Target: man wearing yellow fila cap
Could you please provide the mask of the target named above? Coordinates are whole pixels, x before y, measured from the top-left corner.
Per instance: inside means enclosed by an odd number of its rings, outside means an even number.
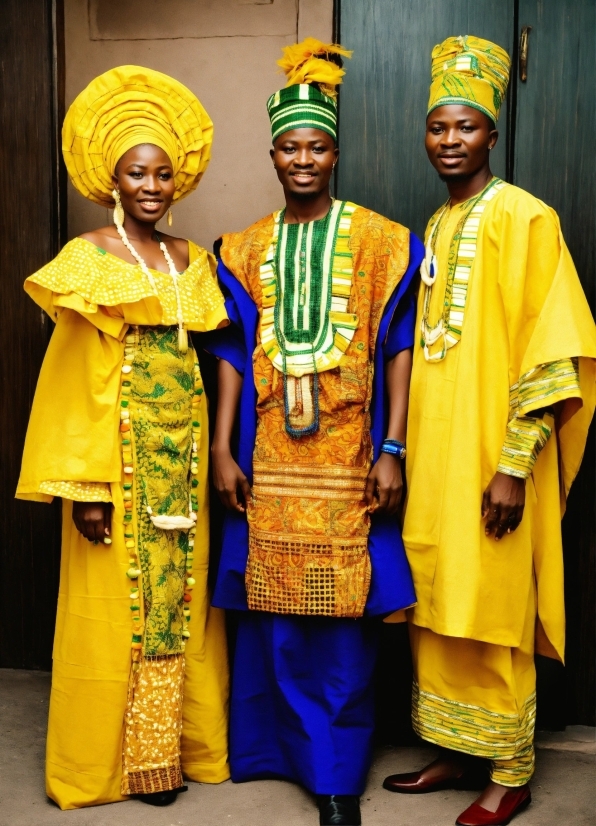
[[[596,333],[590,311],[554,211],[530,194],[493,176],[488,159],[498,137],[495,126],[508,82],[510,58],[499,46],[472,36],[449,38],[434,48],[425,146],[430,160],[447,186],[450,197],[428,222],[417,316],[418,343],[414,357],[408,425],[408,496],[403,536],[415,583],[418,604],[408,611],[414,664],[413,725],[420,737],[442,748],[436,761],[419,771],[385,778],[386,790],[417,794],[448,788],[485,788],[479,799],[456,819],[459,826],[504,825],[532,800],[528,784],[534,769],[535,673],[534,652],[564,660],[563,565],[560,520],[569,488],[578,470],[594,408]]]

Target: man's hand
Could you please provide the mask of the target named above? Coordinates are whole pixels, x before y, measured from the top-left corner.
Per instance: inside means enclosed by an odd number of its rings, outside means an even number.
[[[495,540],[500,540],[505,533],[510,533],[516,530],[522,520],[525,503],[525,480],[517,477],[504,474],[497,472],[483,494],[482,505],[482,519],[486,518],[485,532],[488,537],[494,533]]]
[[[74,501],[72,514],[73,520],[78,531],[87,539],[91,542],[98,543],[110,536],[111,525],[112,507],[112,503],[96,502],[82,502]]]
[[[401,460],[397,457],[383,452],[372,468],[367,479],[365,491],[365,500],[369,507],[378,501],[377,510],[382,510],[391,515],[397,514],[401,503],[403,488],[403,482]]]
[[[212,446],[212,468],[214,485],[223,504],[228,509],[243,513],[246,509],[246,504],[251,498],[251,489],[248,481],[228,449],[218,449]]]

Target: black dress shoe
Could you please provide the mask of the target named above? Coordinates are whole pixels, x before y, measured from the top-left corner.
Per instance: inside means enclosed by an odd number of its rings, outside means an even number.
[[[358,796],[354,795],[318,795],[317,800],[320,816],[320,826],[361,826],[360,801]]]
[[[183,786],[173,790],[135,795],[136,798],[150,805],[163,807],[175,803],[178,793],[189,790],[187,786]]]

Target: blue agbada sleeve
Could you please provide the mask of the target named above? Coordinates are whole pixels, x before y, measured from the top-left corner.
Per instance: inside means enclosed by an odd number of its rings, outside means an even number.
[[[246,348],[242,328],[239,322],[239,315],[236,303],[229,294],[225,299],[225,307],[230,323],[227,327],[202,334],[201,341],[205,350],[218,358],[223,359],[231,363],[240,374],[244,375],[246,364]]]
[[[396,312],[390,324],[386,340],[383,346],[383,354],[385,362],[392,360],[399,352],[413,347],[415,342],[416,298],[415,281],[400,302]]]
[[[217,272],[219,283],[225,297],[226,310],[231,323],[228,327],[204,335],[203,340],[204,348],[213,355],[229,362],[244,377],[239,404],[239,422],[237,438],[232,447],[233,456],[251,484],[253,477],[252,468],[253,454],[256,436],[257,416],[256,409],[257,395],[253,377],[252,357],[256,341],[258,313],[255,303],[244,288],[219,259]],[[222,551],[213,599],[213,606],[234,610],[248,610],[245,583],[245,573],[248,555],[248,524],[245,514],[229,510],[225,512],[222,534]]]
[[[424,255],[423,243],[414,235],[410,233],[410,251],[409,266],[384,311],[380,326],[375,349],[375,364],[371,405],[371,432],[373,447],[373,461],[377,461],[387,431],[389,408],[385,382],[385,364],[403,350],[413,346],[415,339],[416,295],[419,268]],[[416,600],[414,588],[397,517],[376,512],[371,515],[371,526],[368,545],[371,562],[371,582],[365,610],[367,616],[385,615],[414,604]]]

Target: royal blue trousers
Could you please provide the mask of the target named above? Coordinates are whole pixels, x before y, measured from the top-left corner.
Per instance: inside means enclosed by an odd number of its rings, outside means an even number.
[[[287,616],[248,611],[239,613],[239,623],[232,679],[230,734],[230,758],[232,781],[239,782],[269,778],[282,778],[299,783],[314,794],[363,794],[371,761],[374,727],[374,692],[373,679],[378,646],[378,620]]]

